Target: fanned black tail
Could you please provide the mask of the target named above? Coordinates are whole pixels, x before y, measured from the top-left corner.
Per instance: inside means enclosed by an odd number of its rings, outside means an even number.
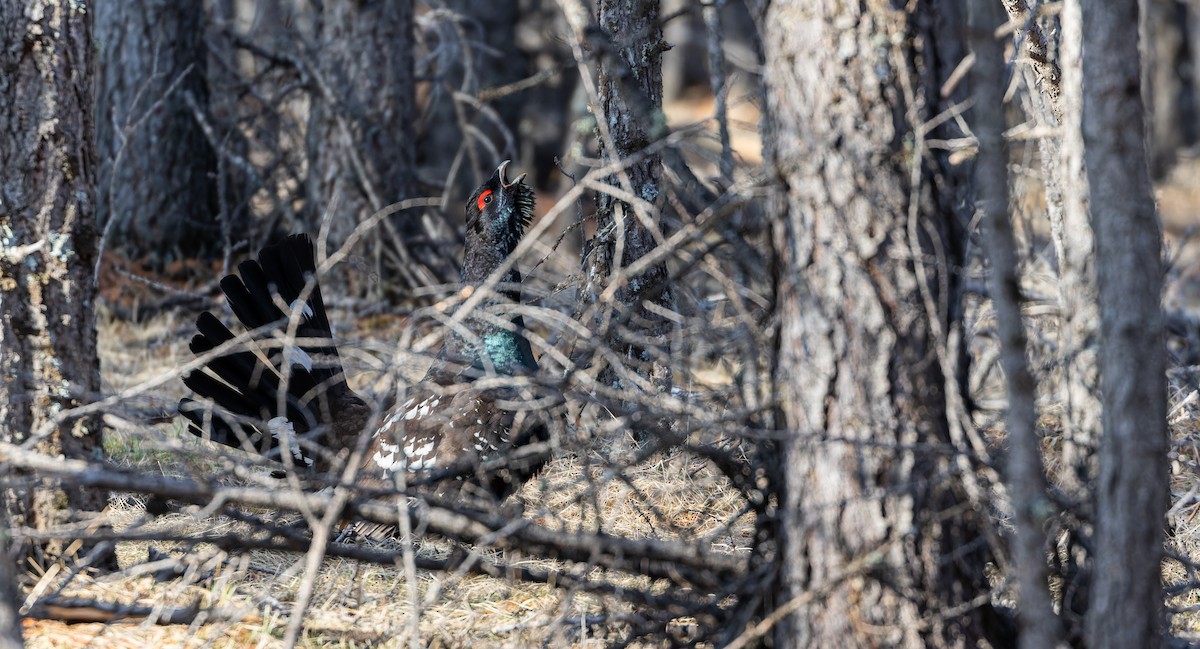
[[[184,383],[204,400],[182,398],[178,410],[190,421],[189,432],[201,438],[279,459],[279,439],[287,434],[297,440],[289,446],[298,466],[313,466],[338,415],[339,401],[350,395],[316,279],[315,249],[307,235],[299,234],[262,249],[257,260],[240,263],[238,275],[225,276],[219,283],[233,312],[247,330],[257,330],[248,342],[234,345],[207,361],[203,368],[184,377]],[[236,336],[209,311],[197,319],[197,331],[189,347],[196,356],[205,356]]]

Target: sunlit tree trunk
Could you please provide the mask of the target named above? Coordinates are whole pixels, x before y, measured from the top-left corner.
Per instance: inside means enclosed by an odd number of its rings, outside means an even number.
[[[953,453],[932,449],[965,444],[959,363],[953,342],[960,326],[960,289],[948,270],[964,267],[965,216],[956,211],[965,184],[944,158],[918,147],[916,130],[946,107],[938,88],[965,54],[960,40],[965,8],[958,2],[917,1],[897,10],[890,4],[773,0],[760,18],[766,62],[767,156],[773,178],[780,183],[771,212],[778,215],[773,242],[779,259],[777,393],[787,435],[784,440],[781,537],[782,585],[778,605],[794,612],[775,632],[776,647],[872,646],[945,647],[1005,646],[1011,639],[1011,622],[991,607],[984,572],[990,549],[982,535],[990,523],[974,499],[982,497],[971,483],[975,469]]]

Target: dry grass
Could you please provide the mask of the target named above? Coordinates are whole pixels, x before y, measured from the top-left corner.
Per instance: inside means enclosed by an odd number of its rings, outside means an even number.
[[[1200,639],[1200,587],[1200,574],[1187,564],[1200,565],[1200,467],[1200,395],[1193,391],[1179,394],[1172,404],[1173,415],[1169,418],[1174,445],[1171,455],[1172,471],[1170,479],[1172,506],[1168,516],[1167,537],[1167,553],[1177,555],[1182,561],[1168,559],[1163,566],[1163,579],[1168,588],[1183,589],[1167,599],[1168,606],[1176,611],[1171,620],[1172,635],[1192,641]]]
[[[418,612],[402,568],[328,557],[320,567],[312,603],[305,615],[301,647],[407,646],[412,615],[419,615],[419,645],[451,647],[602,646],[621,636],[624,617],[637,612],[627,602],[570,589],[488,577],[417,572]],[[120,573],[99,576],[27,575],[40,595],[62,588],[58,596],[156,608],[197,606],[220,611],[227,619],[166,626],[144,618],[105,624],[28,620],[24,629],[29,646],[145,647],[160,646],[268,647],[280,644],[303,576],[301,554],[267,551],[228,552],[202,544],[132,541],[117,544]],[[709,464],[678,450],[660,453],[613,478],[601,444],[592,450],[556,459],[519,494],[528,518],[555,530],[599,530],[631,538],[702,539],[717,552],[744,553],[752,537],[753,518],[742,512],[743,500]],[[203,476],[221,463],[176,423],[152,425],[129,423],[139,412],[170,411],[185,388],[174,378],[130,399],[140,410],[107,420],[117,426],[105,444],[111,460],[120,465],[163,474]],[[189,359],[185,344],[191,317],[174,314],[139,323],[101,319],[100,342],[105,390],[120,391],[145,383]],[[108,514],[115,529],[180,535],[251,530],[245,524],[219,516],[203,518],[182,513],[153,517],[138,498],[114,493]],[[502,557],[513,566],[564,571],[634,587],[649,587],[647,579],[526,557]],[[157,583],[152,574],[137,574],[136,566],[146,563],[150,548],[183,560],[190,570],[181,578]],[[447,541],[422,539],[413,544],[419,556],[444,557],[452,547]],[[395,331],[375,329],[350,333],[385,340]],[[486,558],[501,558],[494,549],[472,548]]]
[[[403,569],[327,557],[320,570],[301,645],[313,647],[406,646],[412,618],[417,615],[421,646],[602,646],[621,635],[624,617],[637,612],[627,602],[573,590],[506,579],[418,572],[415,604]],[[300,554],[248,550],[234,555],[209,546],[125,541],[116,548],[120,565],[126,569],[145,562],[150,547],[187,560],[194,570],[183,578],[160,583],[151,576],[123,573],[95,578],[85,575],[73,578],[61,595],[100,601],[158,607],[210,606],[228,614],[229,619],[189,625],[156,625],[151,619],[105,624],[26,620],[25,633],[30,647],[269,646],[279,645],[303,576]],[[660,453],[617,476],[610,475],[610,448],[600,445],[557,459],[521,492],[527,518],[550,528],[568,531],[600,530],[629,538],[701,539],[716,552],[741,553],[749,549],[753,523],[740,496],[705,462],[678,450]],[[1200,395],[1185,387],[1171,400],[1173,441],[1168,550],[1184,560],[1163,562],[1164,582],[1182,589],[1170,598],[1172,633],[1186,639],[1200,639],[1200,577],[1186,563],[1200,563]],[[189,359],[184,340],[190,335],[191,317],[170,313],[144,323],[102,319],[100,344],[105,392],[121,391],[149,381]],[[126,418],[111,417],[106,449],[112,462],[164,474],[206,475],[218,462],[176,424],[136,424],[136,411]],[[150,517],[138,501],[115,495],[110,514],[115,528],[188,534],[245,529],[245,525],[222,517],[200,518],[184,514]],[[140,411],[170,411],[185,389],[177,379],[168,380],[127,402]],[[359,324],[349,339],[395,340],[405,321],[376,316]],[[1191,204],[1190,194],[1166,187],[1159,193],[1173,236],[1185,228],[1174,214]],[[525,567],[570,570],[577,568],[532,557],[507,556],[509,563]],[[1180,257],[1185,270],[1172,276],[1168,294],[1200,275],[1186,270],[1195,256],[1189,249]],[[451,548],[446,541],[416,540],[413,547],[423,556],[444,556]],[[364,371],[355,386],[379,393],[388,390],[387,378]],[[48,578],[31,568],[28,576],[42,594],[65,582],[61,574]],[[647,579],[594,572],[593,577],[614,580],[628,587],[647,587]],[[1043,403],[1042,430],[1055,431],[1054,403]],[[1056,462],[1057,435],[1047,437],[1046,460]],[[706,372],[717,382],[729,380],[728,373],[698,367],[694,377]],[[474,548],[485,556],[497,556],[494,550]],[[1182,299],[1179,308],[1195,310],[1192,303]],[[416,366],[405,378],[421,375]]]

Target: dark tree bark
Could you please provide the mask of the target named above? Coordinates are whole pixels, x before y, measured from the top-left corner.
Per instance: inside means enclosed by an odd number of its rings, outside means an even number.
[[[1143,99],[1147,108],[1149,140],[1147,144],[1152,176],[1163,179],[1173,165],[1180,149],[1195,141],[1196,124],[1194,111],[1188,109],[1192,90],[1191,81],[1181,73],[1188,67],[1186,59],[1186,7],[1177,0],[1141,0],[1141,41],[1145,46],[1142,50]]]
[[[16,586],[18,577],[13,551],[13,544],[7,521],[3,520],[4,513],[0,511],[0,649],[19,649],[24,646],[19,613],[20,603]]]
[[[414,135],[413,8],[410,0],[396,2],[370,2],[352,1],[327,3],[321,16],[319,76],[309,129],[310,180],[309,189],[310,218],[314,229],[329,208],[331,241],[338,246],[358,224],[387,205],[415,195]],[[452,243],[431,237],[429,232],[440,232],[427,217],[409,209],[383,221],[377,237],[372,238],[376,259],[383,259],[389,281],[402,293],[424,286],[455,281],[458,275],[456,256],[445,249]]]
[[[1100,364],[1104,410],[1095,498],[1094,570],[1086,624],[1088,647],[1161,647],[1163,636],[1163,591],[1160,583],[1164,517],[1169,503],[1167,451],[1165,351],[1160,297],[1162,285],[1161,236],[1147,165],[1140,83],[1137,0],[1113,0],[1105,3],[1083,2],[1083,132],[1096,250],[1101,325]]]
[[[1017,249],[1011,221],[1007,166],[1008,154],[1003,135],[1006,128],[1004,97],[1006,89],[1004,47],[994,33],[1007,20],[996,0],[969,0],[970,42],[975,61],[972,71],[972,89],[976,101],[970,116],[979,147],[975,170],[977,208],[985,235],[985,249],[990,265],[990,290],[996,314],[1008,400],[1006,427],[1009,451],[1006,460],[1008,490],[1015,514],[1014,569],[1019,596],[1020,646],[1030,649],[1055,648],[1063,639],[1062,629],[1052,610],[1048,581],[1047,558],[1050,547],[1045,530],[1055,508],[1047,493],[1041,440],[1037,430],[1036,384],[1027,359],[1027,339],[1021,313],[1021,296]]]
[[[579,76],[573,69],[562,66],[573,58],[569,46],[563,42],[562,34],[568,30],[561,11],[556,3],[544,3],[537,0],[524,0],[519,7],[520,16],[515,33],[515,45],[526,55],[530,77],[538,76],[545,79],[516,97],[521,107],[516,129],[522,171],[528,171],[536,187],[551,188],[567,181],[556,164],[555,159],[562,159],[576,133],[575,122],[586,114],[585,102],[576,100]]]
[[[179,253],[190,255],[215,248],[220,239],[216,195],[217,158],[193,112],[206,106],[208,93],[205,80],[204,5],[203,0],[104,0],[95,4],[97,44],[100,54],[97,124],[100,167],[98,178],[98,220],[108,240],[123,245],[132,255],[145,256],[160,262]]]
[[[777,607],[793,613],[775,631],[776,647],[880,646],[943,647],[1008,646],[1012,623],[990,606],[984,570],[990,554],[974,466],[950,450],[974,442],[964,430],[958,354],[952,342],[961,332],[961,289],[950,270],[964,267],[965,215],[955,211],[965,182],[944,158],[923,150],[917,130],[957,98],[940,96],[939,87],[965,54],[959,35],[966,17],[958,1],[917,0],[900,12],[888,4],[774,0],[760,17],[765,59],[767,161],[779,183],[770,213],[779,214],[773,241],[778,258],[776,394],[787,436],[783,439],[780,536],[781,584]]]
[[[103,449],[100,417],[62,418],[63,412],[92,398],[100,385],[93,308],[95,289],[92,276],[97,244],[94,224],[96,156],[93,123],[93,54],[91,12],[68,0],[1,0],[0,11],[0,69],[5,71],[0,77],[0,168],[5,172],[0,188],[0,397],[0,441],[30,445],[46,455],[80,458],[97,458]],[[64,494],[48,488],[11,488],[2,494],[8,522],[14,528],[50,529],[66,521],[69,513],[99,512],[107,504],[105,491],[70,489]],[[65,542],[56,541],[19,550],[45,565],[62,552]]]
[[[483,89],[493,89],[525,78],[528,72],[528,60],[524,52],[515,47],[516,27],[522,16],[517,0],[494,0],[484,3],[467,0],[445,0],[442,4],[462,18],[461,22],[448,19],[434,21],[435,32],[426,31],[429,47],[443,53],[433,58],[427,74],[433,79],[422,121],[425,127],[418,146],[418,162],[425,177],[439,182],[446,179],[450,186],[449,196],[456,199],[446,207],[455,215],[461,203],[482,178],[488,177],[501,160],[515,157],[521,102],[519,95],[507,95],[487,104],[492,115],[485,115],[476,107],[453,95],[458,91],[474,99]],[[474,127],[463,132],[462,124]]]
[[[662,236],[663,222],[650,207],[662,206],[662,157],[657,154],[642,151],[666,132],[662,109],[662,81],[661,54],[664,49],[657,0],[601,0],[598,4],[598,26],[606,37],[599,61],[599,147],[608,163],[641,156],[607,182],[642,200],[640,208],[603,192],[597,194],[596,235],[586,244],[583,258],[584,280],[578,310],[635,372],[649,380],[656,390],[667,389],[671,373],[666,359],[670,321],[655,312],[655,306],[671,310],[673,303],[666,267],[661,262],[632,277],[620,277],[621,271],[656,249]],[[611,366],[602,373],[602,380],[611,384],[619,380]]]

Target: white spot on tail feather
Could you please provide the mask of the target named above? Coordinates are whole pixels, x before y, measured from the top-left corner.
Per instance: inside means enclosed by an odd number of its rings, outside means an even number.
[[[296,438],[296,434],[294,424],[284,416],[278,416],[267,421],[267,427],[274,440],[282,440],[286,435],[286,440],[290,452],[295,460],[304,462],[306,466],[312,466],[313,460],[304,455]]]
[[[308,303],[297,298],[290,306],[293,311],[300,310],[302,317],[302,323],[305,322],[313,316],[314,312],[312,308]]]
[[[287,353],[287,363],[289,366],[294,365],[301,365],[306,371],[311,371],[313,367],[313,362],[311,357],[306,351],[301,348],[293,346],[284,346]]]

